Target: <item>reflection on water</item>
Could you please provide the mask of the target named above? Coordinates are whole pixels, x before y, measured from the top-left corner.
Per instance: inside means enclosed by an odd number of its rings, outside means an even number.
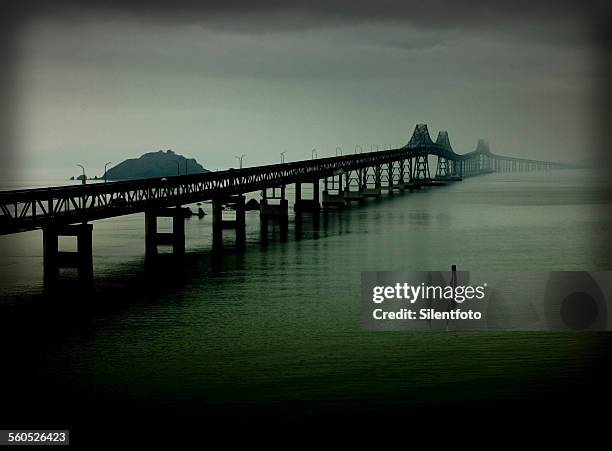
[[[612,268],[612,256],[607,239],[612,233],[612,217],[600,186],[582,170],[542,173],[493,174],[437,188],[398,195],[315,216],[305,213],[297,223],[292,212],[286,225],[275,221],[262,225],[257,212],[247,212],[246,252],[213,253],[210,205],[203,204],[208,216],[186,220],[187,254],[181,258],[162,253],[155,261],[144,261],[144,217],[135,215],[94,222],[94,286],[84,288],[68,276],[51,292],[42,285],[41,232],[30,232],[0,239],[2,268],[1,324],[12,345],[3,349],[21,363],[4,376],[19,379],[31,370],[42,387],[60,387],[91,402],[113,399],[231,406],[235,403],[316,402],[335,404],[417,403],[468,399],[513,398],[566,386],[595,371],[608,340],[604,335],[586,334],[515,333],[373,333],[360,330],[360,272],[367,270],[448,270],[453,263],[466,270],[603,270]],[[228,244],[234,239],[230,231],[225,238]]]

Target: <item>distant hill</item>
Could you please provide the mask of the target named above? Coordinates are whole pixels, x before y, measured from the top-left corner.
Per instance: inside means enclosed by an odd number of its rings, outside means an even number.
[[[209,172],[193,158],[189,159],[170,150],[165,151],[162,150],[155,152],[146,153],[138,158],[128,159],[107,170],[107,180],[128,180],[144,178],[164,177],[169,176],[200,173]]]

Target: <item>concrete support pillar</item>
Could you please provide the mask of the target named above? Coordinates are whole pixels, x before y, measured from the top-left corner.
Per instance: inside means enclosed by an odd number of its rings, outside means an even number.
[[[58,239],[58,234],[56,230],[52,228],[43,228],[43,262],[44,276],[45,280],[51,281],[59,275],[58,254],[59,250]]]
[[[245,197],[241,195],[237,195],[224,198],[217,198],[213,199],[213,216],[212,220],[213,232],[213,247],[217,249],[221,248],[223,243],[223,229],[235,229],[235,244],[237,249],[244,249],[246,242],[246,220]],[[234,219],[224,219],[223,216],[224,207],[229,207],[234,213]]]
[[[268,196],[267,189],[262,190],[262,198],[260,204],[260,217],[267,217],[288,218],[288,201],[285,195],[285,186],[283,185],[279,187],[272,188],[272,195]],[[280,191],[280,194],[276,191]]]
[[[312,182],[312,191],[313,189],[312,199],[303,199],[301,190],[302,182],[296,182],[295,187],[295,198],[294,211],[297,212],[316,211],[320,210],[319,193],[319,180],[317,179]]]
[[[152,210],[150,210],[145,212],[145,256],[148,258],[153,256],[157,254],[157,217]]]
[[[176,254],[185,254],[185,216],[183,211],[180,207],[174,210],[181,210],[176,213],[172,216],[173,232],[172,242],[173,252]]]
[[[240,248],[244,248],[246,244],[246,219],[245,200],[245,196],[235,196],[234,199],[236,203],[234,205],[235,210],[235,214],[236,246]]]
[[[175,254],[183,254],[185,251],[185,214],[184,209],[180,207],[174,208],[156,208],[145,211],[145,255],[149,258],[158,254],[158,245],[171,245]],[[164,233],[158,232],[157,221],[159,217],[168,217],[172,218],[172,232],[166,232]]]
[[[75,225],[52,226],[43,229],[43,253],[44,273],[45,281],[50,282],[58,277],[60,268],[77,268],[79,279],[87,281],[93,279],[92,233],[93,229],[93,224],[84,223]],[[74,236],[77,240],[77,248],[76,252],[63,252],[59,250],[59,236]]]
[[[301,201],[301,184],[300,182],[296,182],[295,185],[295,205],[298,205]]]
[[[223,204],[221,199],[217,198],[212,201],[213,210],[212,213],[212,223],[213,231],[212,229],[213,243],[213,247],[220,247],[222,243],[222,223],[223,219],[222,216]]]
[[[345,204],[344,196],[344,192],[342,188],[342,174],[332,175],[329,177],[325,177],[324,182],[325,185],[322,197],[322,203],[323,207],[335,206],[339,207],[343,207]],[[331,193],[330,194],[330,190],[335,192],[338,194]],[[338,178],[336,181],[336,176]]]
[[[77,234],[77,254],[79,278],[85,280],[93,280],[93,241],[92,237],[93,231],[93,224],[81,224],[77,226],[78,231]]]

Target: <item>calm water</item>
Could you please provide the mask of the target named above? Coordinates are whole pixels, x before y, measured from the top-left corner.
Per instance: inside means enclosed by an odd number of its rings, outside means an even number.
[[[606,334],[518,333],[378,333],[361,331],[359,314],[360,272],[366,270],[448,270],[453,263],[466,270],[612,270],[612,212],[606,190],[608,185],[587,171],[554,171],[543,173],[494,174],[465,180],[449,186],[402,194],[322,214],[318,226],[307,216],[299,231],[291,214],[287,235],[274,223],[263,237],[257,212],[247,212],[247,248],[244,254],[229,251],[218,257],[211,253],[211,216],[186,220],[187,254],[183,259],[163,254],[156,263],[144,265],[143,214],[94,222],[94,290],[84,290],[67,278],[60,298],[43,290],[41,232],[32,232],[0,238],[3,289],[0,306],[4,321],[19,338],[27,337],[22,348],[30,353],[33,371],[48,383],[89,400],[126,400],[226,406],[252,404],[296,403],[304,410],[338,406],[445,402],[455,400],[518,398],[579,384],[595,372],[610,344]],[[61,246],[68,249],[75,244],[66,240]]]

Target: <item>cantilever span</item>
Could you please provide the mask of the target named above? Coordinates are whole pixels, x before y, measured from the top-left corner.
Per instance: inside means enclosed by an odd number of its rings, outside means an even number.
[[[284,186],[295,183],[296,189],[294,210],[298,211],[318,211],[321,207],[340,206],[369,197],[380,197],[383,190],[396,191],[439,185],[466,177],[498,171],[522,171],[560,169],[568,166],[558,163],[501,156],[491,152],[487,141],[480,140],[475,150],[464,154],[457,154],[453,149],[447,132],[441,131],[434,143],[425,124],[417,124],[409,142],[401,148],[366,153],[188,175],[115,182],[7,191],[0,192],[0,235],[42,229],[46,275],[55,275],[61,266],[75,266],[84,274],[91,274],[91,221],[136,213],[145,213],[146,245],[147,256],[156,254],[158,244],[171,244],[177,253],[184,252],[184,212],[181,205],[208,200],[213,201],[213,244],[220,246],[223,228],[236,228],[237,245],[244,239],[244,193],[262,191],[260,213],[262,217],[286,217],[288,209]],[[59,235],[77,235],[79,250],[75,253],[58,252]],[[157,233],[156,220],[161,216],[173,217],[173,233]],[[301,189],[303,183],[313,183],[313,199],[303,199]],[[223,208],[228,204],[235,213],[235,220],[223,220]],[[429,157],[437,158],[435,176],[430,176]],[[319,192],[321,179],[325,185],[321,197]]]

